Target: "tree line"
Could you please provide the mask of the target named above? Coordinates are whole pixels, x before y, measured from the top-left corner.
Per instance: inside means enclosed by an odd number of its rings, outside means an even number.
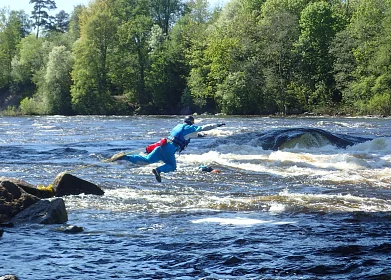
[[[360,115],[364,114],[391,115],[391,0],[231,0],[222,7],[211,8],[205,0],[92,0],[88,6],[76,6],[70,15],[63,11],[51,17],[48,12],[57,8],[53,0],[31,0],[35,7],[30,16],[23,11],[14,11],[4,8],[0,10],[0,99],[4,102],[13,98],[18,104],[8,107],[2,114],[59,114],[63,115],[86,114],[169,114],[204,112],[242,115],[316,113]]]

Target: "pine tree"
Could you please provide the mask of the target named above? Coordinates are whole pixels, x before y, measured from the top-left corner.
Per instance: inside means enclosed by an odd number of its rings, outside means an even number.
[[[52,29],[50,28],[54,25],[53,24],[54,17],[49,15],[47,11],[55,10],[57,8],[56,5],[55,1],[51,0],[30,0],[29,4],[34,4],[34,11],[33,9],[31,18],[34,20],[33,26],[36,27],[37,31],[36,36],[38,39],[39,31],[40,27],[42,26],[45,28]]]

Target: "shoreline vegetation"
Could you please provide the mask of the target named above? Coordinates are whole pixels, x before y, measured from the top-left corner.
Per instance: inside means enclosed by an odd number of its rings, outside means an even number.
[[[0,116],[40,115],[172,115],[202,113],[234,115],[300,116],[305,115],[352,116],[391,116],[391,62],[389,50],[391,46],[391,2],[384,0],[229,0],[224,6],[210,7],[207,0],[170,1],[152,0],[93,0],[86,6],[76,6],[71,14],[57,10],[55,0],[30,0],[34,7],[32,11],[16,11],[0,7]]]

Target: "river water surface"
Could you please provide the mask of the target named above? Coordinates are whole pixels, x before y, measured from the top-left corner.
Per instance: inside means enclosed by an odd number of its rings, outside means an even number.
[[[84,232],[77,234],[66,234],[59,230],[63,225],[23,225],[6,229],[0,241],[0,275],[15,274],[21,279],[285,279],[391,279],[391,119],[357,118],[289,118],[205,116],[196,118],[196,124],[226,122],[226,126],[207,132],[207,136],[192,140],[189,146],[177,159],[177,172],[162,175],[162,183],[157,183],[150,170],[158,165],[138,166],[122,161],[107,164],[101,161],[120,151],[139,153],[143,151],[145,146],[166,136],[182,117],[110,117],[84,116],[70,117],[55,116],[51,117],[0,117],[0,176],[21,179],[35,185],[49,185],[59,173],[65,171],[101,186],[105,192],[104,196],[82,195],[64,197],[69,217],[68,224],[84,227]],[[316,134],[307,133],[269,150],[263,144],[265,133],[274,132],[275,140],[282,139],[279,130],[288,128],[291,134],[300,128],[318,129],[345,139],[359,139],[356,144],[340,147],[334,142]],[[222,171],[218,174],[199,172],[200,165],[208,165]]]

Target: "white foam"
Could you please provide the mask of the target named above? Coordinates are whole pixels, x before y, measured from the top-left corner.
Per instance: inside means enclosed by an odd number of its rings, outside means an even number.
[[[307,207],[324,210],[327,209],[334,209],[340,211],[390,211],[391,207],[385,203],[385,200],[377,198],[372,198],[360,197],[349,194],[318,194],[296,193],[291,193],[287,190],[282,191],[278,194],[293,203],[300,205],[304,205]]]
[[[347,147],[348,152],[349,151],[354,151],[379,152],[383,152],[390,153],[391,151],[391,138],[381,137],[372,140],[357,144],[353,146]]]
[[[277,222],[273,220],[263,220],[247,218],[243,218],[239,217],[235,218],[227,218],[212,217],[208,218],[201,219],[195,220],[190,221],[195,224],[204,223],[216,223],[222,225],[231,225],[250,226],[262,224],[272,224],[276,225],[287,224],[293,224],[297,222],[277,221],[279,222]]]

